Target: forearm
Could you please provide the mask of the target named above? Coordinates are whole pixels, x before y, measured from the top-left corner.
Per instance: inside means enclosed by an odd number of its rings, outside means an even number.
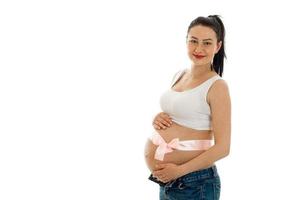
[[[189,173],[199,170],[207,168],[216,161],[221,159],[222,158],[226,157],[229,153],[230,152],[221,147],[222,146],[214,145],[206,151],[193,159],[181,165],[180,164],[181,172],[182,176]]]

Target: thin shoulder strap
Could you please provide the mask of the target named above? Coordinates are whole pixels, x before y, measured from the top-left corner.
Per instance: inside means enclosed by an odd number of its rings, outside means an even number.
[[[177,71],[173,77],[171,83],[171,87],[173,87],[173,86],[178,80],[179,79],[181,78],[184,73],[186,69],[182,69],[178,71]]]

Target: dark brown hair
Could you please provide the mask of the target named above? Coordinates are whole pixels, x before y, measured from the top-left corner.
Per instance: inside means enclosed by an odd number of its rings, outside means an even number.
[[[220,49],[216,55],[214,56],[213,63],[211,66],[211,70],[213,70],[217,72],[221,77],[223,72],[224,58],[226,58],[225,47],[225,28],[221,19],[219,15],[210,15],[207,17],[201,17],[203,16],[198,17],[191,22],[188,28],[187,34],[188,34],[191,28],[198,25],[202,25],[210,28],[213,29],[216,34],[217,38],[217,42],[218,42],[222,41],[222,45]]]

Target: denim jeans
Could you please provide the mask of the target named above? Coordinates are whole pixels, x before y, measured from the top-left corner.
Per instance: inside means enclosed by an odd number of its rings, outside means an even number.
[[[216,165],[211,166],[211,167],[197,171],[192,172],[169,182],[168,183],[164,183],[158,180],[151,175],[148,179],[155,182],[159,184],[160,191],[159,196],[159,200],[219,200],[220,197],[221,185],[219,174],[218,174]]]

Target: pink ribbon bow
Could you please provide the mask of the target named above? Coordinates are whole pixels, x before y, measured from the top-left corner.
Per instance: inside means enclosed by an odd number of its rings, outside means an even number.
[[[155,159],[163,161],[164,157],[165,154],[173,151],[173,149],[177,149],[178,148],[180,144],[179,143],[179,139],[177,138],[172,139],[169,143],[166,143],[164,139],[158,134],[155,134],[152,138],[153,143],[156,145],[158,145],[158,149],[157,147],[155,154]]]

